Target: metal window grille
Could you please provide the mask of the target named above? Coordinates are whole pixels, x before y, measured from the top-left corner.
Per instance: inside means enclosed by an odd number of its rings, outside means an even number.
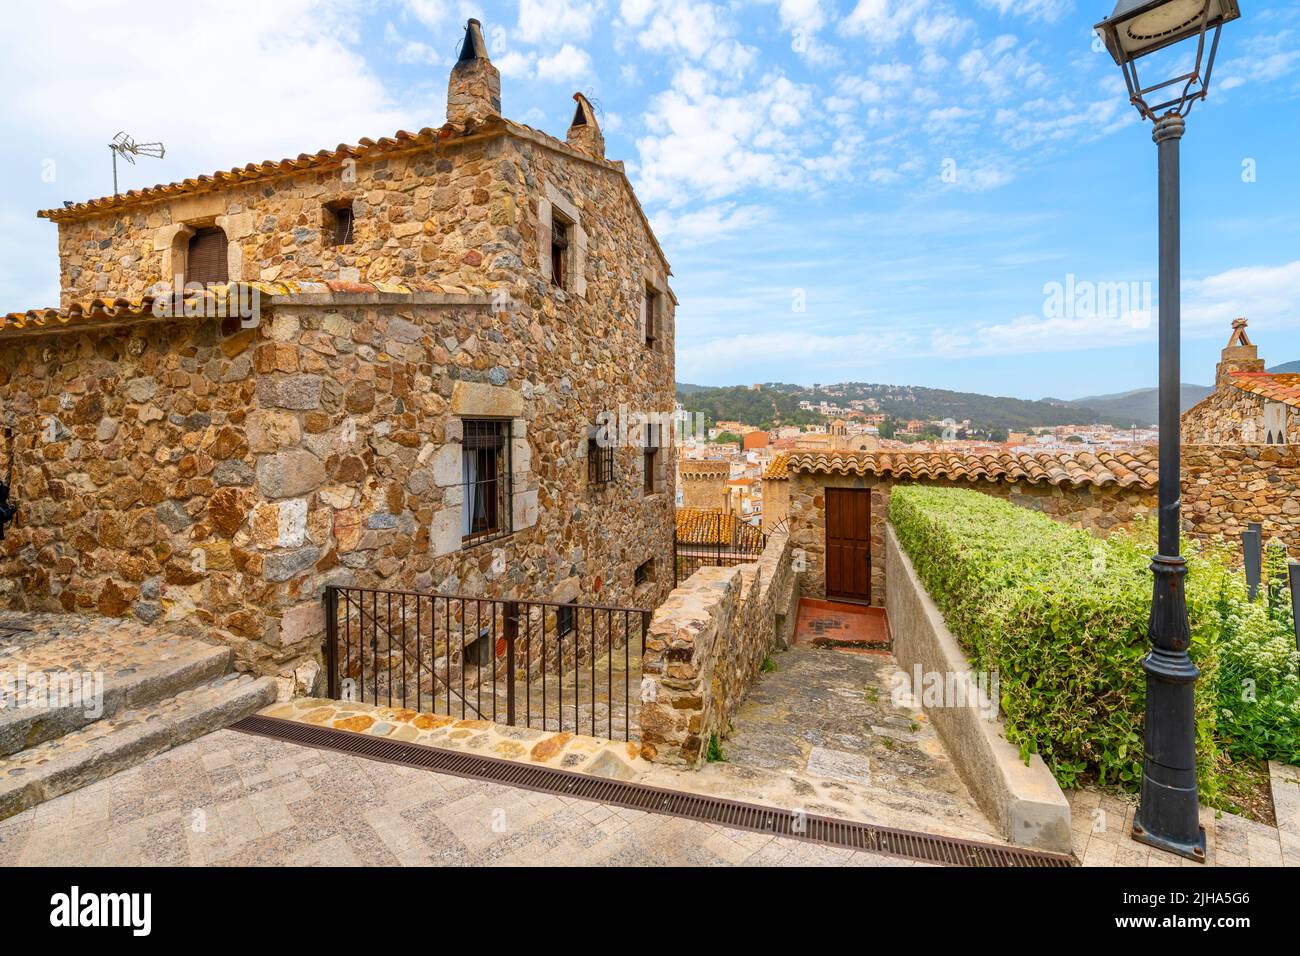
[[[652,579],[653,563],[653,559],[649,559],[636,567],[634,573],[634,584],[638,586],[643,584]]]
[[[556,631],[558,636],[563,637],[573,632],[575,624],[576,601],[566,605],[562,605],[557,608],[556,615]]]
[[[462,454],[463,458],[464,514],[463,545],[468,546],[510,535],[512,529],[512,471],[509,420],[486,420],[466,419],[464,423]]]
[[[597,438],[589,438],[587,448],[588,470],[588,479],[590,484],[610,484],[614,479],[614,448],[610,446],[602,446]]]

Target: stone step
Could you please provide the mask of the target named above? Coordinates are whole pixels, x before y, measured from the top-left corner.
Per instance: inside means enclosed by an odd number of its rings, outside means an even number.
[[[0,760],[0,819],[4,819],[47,800],[82,787],[134,765],[158,753],[228,725],[271,704],[276,698],[276,684],[272,678],[229,674],[141,709],[129,708],[62,736]]]
[[[57,633],[38,643],[8,650],[0,661],[0,669],[10,681],[17,681],[21,669],[28,693],[38,697],[40,702],[8,701],[0,711],[0,757],[18,753],[41,743],[55,739],[127,709],[140,708],[217,679],[229,672],[233,663],[232,649],[192,640],[147,632],[123,635],[136,638],[114,647],[79,640],[83,635]],[[63,693],[47,692],[36,685],[47,678],[62,684]],[[93,691],[97,679],[102,679],[102,700]]]

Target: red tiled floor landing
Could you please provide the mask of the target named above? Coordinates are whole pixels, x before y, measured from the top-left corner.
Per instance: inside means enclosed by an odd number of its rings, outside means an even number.
[[[883,608],[801,598],[794,640],[795,645],[810,647],[863,649],[887,649],[892,646],[886,613]]]

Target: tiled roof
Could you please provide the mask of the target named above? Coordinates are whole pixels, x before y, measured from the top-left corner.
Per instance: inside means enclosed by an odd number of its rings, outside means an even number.
[[[0,334],[37,331],[102,324],[113,324],[125,319],[145,318],[155,315],[155,304],[166,297],[148,295],[138,298],[95,299],[73,303],[66,308],[42,308],[0,315]],[[481,293],[481,290],[422,283],[418,288],[390,282],[299,281],[295,282],[244,282],[243,287],[267,296],[319,294],[361,294],[380,293],[393,294],[434,293],[451,295]],[[210,288],[202,291],[186,293],[182,302],[207,315],[206,304],[218,302],[220,293]],[[231,302],[239,283],[229,283],[224,290]]]
[[[790,453],[783,452],[776,455],[769,463],[762,476],[763,481],[776,480],[787,480],[789,476],[787,469]]]
[[[1300,373],[1235,372],[1232,376],[1232,384],[1243,390],[1270,400],[1300,408]]]
[[[1154,489],[1158,483],[1158,457],[1155,448],[1144,448],[1131,452],[1044,452],[1029,454],[1002,453],[990,454],[936,452],[793,452],[788,455],[787,471],[816,474],[867,475],[896,478],[1023,482],[1031,484],[1115,486]]]
[[[732,541],[737,520],[734,514],[724,513],[716,509],[703,509],[685,508],[676,510],[676,537],[679,542],[706,544],[728,543]]]
[[[619,165],[575,149],[562,141],[526,125],[502,118],[495,118],[471,129],[451,122],[437,128],[425,127],[414,133],[405,130],[374,140],[367,137],[360,139],[356,145],[339,144],[333,150],[325,149],[291,158],[270,159],[171,183],[131,190],[118,194],[40,211],[37,215],[52,221],[71,220],[117,208],[184,195],[227,188],[249,182],[315,168],[336,166],[346,160],[431,147],[453,138],[481,133],[507,131],[543,138],[550,144],[588,160],[611,166]]]

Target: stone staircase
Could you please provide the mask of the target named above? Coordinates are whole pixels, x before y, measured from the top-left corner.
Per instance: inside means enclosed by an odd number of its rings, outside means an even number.
[[[233,651],[135,622],[115,619],[0,611],[0,820],[122,770],[153,755],[232,723],[274,702],[277,688],[273,680],[232,673]]]

